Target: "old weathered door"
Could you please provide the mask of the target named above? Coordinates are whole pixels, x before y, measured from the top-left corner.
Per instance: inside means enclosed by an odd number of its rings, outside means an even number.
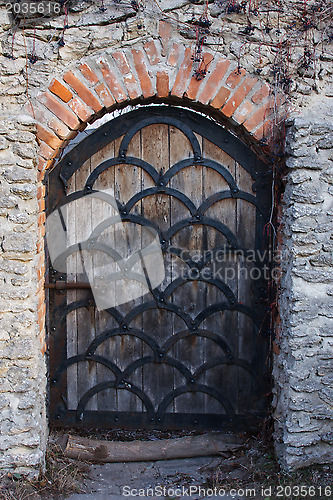
[[[267,408],[269,369],[267,313],[267,277],[263,272],[266,261],[265,225],[269,216],[271,187],[268,169],[242,142],[217,123],[197,113],[175,107],[149,106],[124,114],[101,126],[64,156],[48,176],[48,215],[63,206],[69,206],[63,224],[71,243],[63,259],[65,269],[50,268],[47,276],[50,372],[50,418],[53,425],[76,425],[139,428],[255,429],[265,417]],[[77,203],[88,193],[111,192],[116,200],[123,227],[130,224],[139,241],[144,227],[155,227],[164,256],[165,278],[160,286],[146,290],[143,296],[104,310],[98,310],[82,262],[81,247],[74,244],[82,233],[102,235],[107,208],[98,202],[88,216]],[[118,251],[126,253],[126,237],[114,242]],[[108,283],[117,292],[118,280],[128,279],[126,273]],[[105,256],[101,245],[92,258],[102,261]]]

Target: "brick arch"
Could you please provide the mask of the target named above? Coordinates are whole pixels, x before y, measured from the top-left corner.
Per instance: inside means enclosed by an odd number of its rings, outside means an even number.
[[[46,170],[52,166],[61,149],[87,125],[106,113],[130,104],[150,102],[172,102],[194,107],[199,107],[208,113],[218,115],[223,122],[252,138],[253,142],[258,142],[263,136],[270,123],[269,118],[272,106],[272,97],[269,85],[242,69],[238,70],[237,63],[208,50],[203,53],[204,63],[208,65],[208,74],[198,81],[193,74],[192,48],[172,41],[170,23],[161,21],[159,27],[159,37],[135,44],[130,47],[119,48],[102,55],[97,55],[80,61],[62,75],[52,78],[47,89],[30,102],[26,109],[36,118],[37,138],[39,143],[38,158],[38,177],[39,185],[37,193],[39,206],[38,227],[39,225],[37,270],[38,280],[38,317],[41,341],[44,349],[45,311],[44,278],[45,270],[44,258],[45,188],[42,182]]]
[[[159,27],[159,37],[134,44],[130,47],[119,48],[102,55],[97,55],[80,61],[71,69],[51,80],[46,91],[39,94],[32,103],[33,113],[37,122],[37,135],[40,145],[39,152],[42,164],[47,168],[58,152],[64,145],[89,123],[106,113],[131,103],[139,103],[145,101],[181,102],[188,105],[204,107],[208,113],[213,113],[219,116],[223,122],[258,141],[265,135],[265,129],[269,127],[269,115],[273,103],[269,85],[242,69],[238,70],[236,61],[229,60],[218,54],[208,50],[203,53],[204,63],[208,65],[208,74],[200,80],[196,79],[193,71],[192,48],[171,40],[171,28],[169,23],[161,21]]]

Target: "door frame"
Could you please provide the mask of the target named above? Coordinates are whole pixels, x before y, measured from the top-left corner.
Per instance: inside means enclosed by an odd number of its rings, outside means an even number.
[[[271,173],[266,164],[255,155],[243,142],[221,125],[215,122],[210,118],[194,111],[175,106],[159,106],[149,105],[129,112],[111,120],[100,127],[94,132],[84,139],[64,156],[47,175],[47,213],[51,213],[54,208],[65,194],[68,180],[85,161],[115,139],[125,134],[132,128],[132,137],[138,129],[136,125],[139,121],[147,126],[150,122],[155,123],[156,116],[163,117],[161,123],[173,124],[177,123],[190,130],[205,137],[206,130],[205,123],[209,122],[211,130],[209,140],[224,151],[245,169],[253,177],[254,181],[252,188],[264,206],[269,207],[271,202]],[[51,401],[50,402],[50,421],[53,426],[105,426],[105,416],[101,411],[99,416],[89,417],[82,419],[80,415],[67,411],[53,403],[56,399],[60,400],[64,385],[58,384],[59,373],[63,370],[66,364],[66,325],[64,321],[64,312],[69,311],[68,306],[65,310],[61,286],[54,295],[53,309],[56,313],[53,318],[53,323],[49,318],[48,331],[49,345],[53,355],[49,360]],[[255,430],[266,415],[262,414],[245,419],[236,414],[232,418],[219,415],[220,423],[208,422],[207,415],[193,417],[197,428],[204,428],[206,423],[212,428],[219,428],[237,430]],[[147,418],[143,416],[140,421],[138,415],[122,415],[123,427],[132,428],[134,421],[138,426],[147,427]],[[186,428],[187,425],[180,414],[176,422],[167,420],[163,423],[164,428]],[[52,282],[61,282],[63,278],[55,271],[46,277],[46,288],[52,288]],[[126,162],[126,145],[130,141],[130,136],[127,141],[123,141],[122,148],[119,156],[122,162]],[[256,237],[262,237],[263,221],[256,224]],[[201,157],[194,144],[195,161],[200,165]],[[108,423],[111,427],[116,425],[117,417]],[[262,331],[263,337],[270,335],[269,328],[266,332]],[[156,420],[151,425],[156,426]],[[237,191],[233,194],[237,198]]]

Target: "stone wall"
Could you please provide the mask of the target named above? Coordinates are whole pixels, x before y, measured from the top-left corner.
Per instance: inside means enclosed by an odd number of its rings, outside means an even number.
[[[332,406],[333,402],[332,379],[333,339],[333,303],[332,299],[333,261],[333,241],[332,237],[333,221],[333,128],[332,120],[333,104],[323,100],[318,108],[313,108],[313,115],[295,119],[289,129],[288,138],[289,159],[287,160],[288,172],[285,179],[286,187],[282,203],[281,232],[283,239],[280,249],[282,253],[282,274],[279,308],[281,321],[279,325],[277,342],[280,347],[279,355],[275,355],[274,365],[275,397],[276,447],[285,466],[298,466],[331,461],[333,440],[332,425]],[[320,111],[328,114],[317,121]]]
[[[0,35],[2,51],[0,55],[0,155],[1,181],[0,208],[1,244],[0,265],[1,288],[0,375],[0,467],[36,472],[43,462],[47,424],[45,413],[45,304],[43,288],[44,270],[44,195],[43,176],[67,142],[88,124],[108,112],[131,103],[151,102],[158,99],[196,107],[213,115],[237,134],[260,154],[259,142],[270,122],[271,97],[269,83],[273,83],[269,53],[258,45],[259,33],[252,33],[253,43],[245,48],[238,35],[245,25],[241,15],[221,16],[224,2],[209,2],[209,14],[213,24],[204,51],[208,59],[213,57],[207,76],[198,83],[193,77],[191,57],[196,30],[180,23],[202,12],[203,2],[184,0],[147,1],[145,10],[109,3],[102,13],[94,2],[72,1],[65,32],[63,15],[46,19],[34,29],[32,24],[17,30],[13,41],[12,23],[1,0],[0,5]],[[293,108],[288,137],[289,158],[280,230],[280,244],[283,251],[283,273],[279,303],[280,319],[277,343],[280,351],[274,360],[276,447],[280,461],[287,468],[331,460],[329,422],[332,400],[330,392],[330,304],[332,293],[332,282],[330,226],[332,214],[331,131],[328,123],[331,119],[332,75],[331,61],[326,53],[316,64],[316,92],[312,70],[295,73],[289,98]],[[216,47],[216,35],[224,22],[220,44]],[[291,55],[295,64],[301,55],[301,49]],[[284,30],[290,20],[281,19],[279,29]],[[241,52],[241,74],[236,72]]]
[[[36,269],[42,269],[42,263],[37,256],[37,230],[38,220],[36,152],[35,125],[31,117],[23,115],[2,116],[0,127],[0,221],[1,233],[0,270],[0,454],[0,468],[18,468],[21,472],[29,473],[43,463],[47,432],[45,405],[46,372],[44,358],[44,339],[40,335],[38,324],[38,314],[40,298]]]

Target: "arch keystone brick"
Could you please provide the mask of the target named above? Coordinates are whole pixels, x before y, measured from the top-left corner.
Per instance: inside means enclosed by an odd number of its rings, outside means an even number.
[[[167,72],[163,71],[164,72],[158,72],[156,77],[156,81],[157,93],[158,97],[167,97],[169,94],[169,76]]]
[[[154,93],[152,82],[145,63],[143,54],[142,50],[132,49],[132,53],[135,67],[138,77],[140,81],[142,92],[143,97],[148,97],[153,96],[155,92]]]

